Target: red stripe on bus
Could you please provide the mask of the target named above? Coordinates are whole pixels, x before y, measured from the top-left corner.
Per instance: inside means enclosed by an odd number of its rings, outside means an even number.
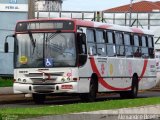
[[[148,61],[146,58],[144,61],[144,63],[141,75],[139,77],[139,82],[143,77],[147,67]]]
[[[101,25],[99,26],[98,27],[98,28],[107,29],[108,29],[113,26],[109,25]]]
[[[100,80],[98,80],[100,84],[104,86],[106,88],[112,90],[123,90],[121,91],[126,90],[132,89],[131,88],[131,86],[124,88],[120,88],[114,87],[110,85],[102,78],[100,73],[96,65],[94,58],[92,57],[90,60],[91,65],[93,72],[94,72],[98,75],[99,79]],[[139,81],[141,80],[146,70],[148,61],[149,60],[145,60],[144,63],[143,70],[142,68],[142,73],[141,73]]]
[[[143,32],[141,29],[137,28],[131,28],[131,29],[133,32],[142,34]]]

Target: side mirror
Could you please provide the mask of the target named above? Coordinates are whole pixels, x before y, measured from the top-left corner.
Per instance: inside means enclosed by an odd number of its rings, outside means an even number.
[[[8,53],[9,49],[9,46],[8,42],[5,42],[4,47],[4,52],[7,53]]]
[[[9,52],[9,45],[7,41],[8,37],[15,37],[15,35],[7,35],[5,39],[4,48],[4,52],[7,53]]]

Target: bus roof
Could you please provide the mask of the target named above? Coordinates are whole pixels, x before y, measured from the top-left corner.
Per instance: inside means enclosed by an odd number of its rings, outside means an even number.
[[[96,28],[103,29],[112,30],[126,32],[136,33],[141,34],[154,35],[153,32],[153,31],[145,29],[143,29],[135,27],[122,26],[118,25],[105,23],[92,21],[82,20],[78,19],[64,18],[50,18],[46,19],[47,18],[43,19],[33,19],[22,21],[17,21],[20,22],[31,22],[46,21],[61,20],[68,20],[73,21],[76,25],[77,26],[85,27]]]

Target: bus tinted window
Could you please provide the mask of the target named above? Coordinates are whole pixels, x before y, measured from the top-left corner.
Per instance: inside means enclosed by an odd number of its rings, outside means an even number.
[[[131,37],[129,33],[127,35],[125,32],[124,37],[125,51],[126,58],[127,57],[132,57],[133,55],[133,49],[131,43]]]
[[[146,42],[146,36],[142,36],[141,40],[142,46],[141,50],[142,48],[142,57],[144,58],[148,58],[148,48]]]
[[[153,40],[151,36],[149,36],[148,39],[148,47],[153,47]]]
[[[108,42],[109,43],[113,43],[113,32],[107,32]]]
[[[134,35],[133,39],[134,37],[133,41],[134,39],[134,48],[133,46],[134,52],[134,57],[141,57],[142,56],[141,52],[141,48],[139,42],[140,44],[139,40],[139,36],[138,35]]]
[[[116,46],[116,50],[117,56],[124,56],[125,51],[124,50],[123,40],[123,36],[122,33],[116,32],[115,35]]]
[[[154,44],[153,39],[153,37],[152,36],[148,36],[148,46],[149,56],[150,58],[154,58],[154,47],[153,42]]]
[[[134,46],[139,46],[139,39],[138,35],[134,35]]]
[[[87,30],[87,37],[88,45],[87,43],[88,47],[87,45],[88,51],[88,53],[91,55],[96,55],[96,47],[95,38],[95,34],[94,30],[88,29]]]
[[[108,41],[107,46],[107,55],[110,57],[115,56],[116,52],[116,50],[114,42],[113,32],[111,31],[107,31],[107,37]]]
[[[104,31],[100,30],[96,30],[96,37],[97,47],[97,51],[98,55],[102,56],[106,56],[106,48],[104,36]]]

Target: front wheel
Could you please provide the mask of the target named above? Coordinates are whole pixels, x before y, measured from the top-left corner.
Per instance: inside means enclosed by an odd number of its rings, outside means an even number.
[[[33,99],[36,104],[44,104],[44,103],[46,96],[43,94],[39,94],[33,93],[35,94],[32,94]]]
[[[98,91],[98,84],[95,78],[94,80],[92,77],[90,84],[90,88],[89,93],[84,93],[80,95],[80,97],[82,101],[93,102],[96,100],[96,96]]]

